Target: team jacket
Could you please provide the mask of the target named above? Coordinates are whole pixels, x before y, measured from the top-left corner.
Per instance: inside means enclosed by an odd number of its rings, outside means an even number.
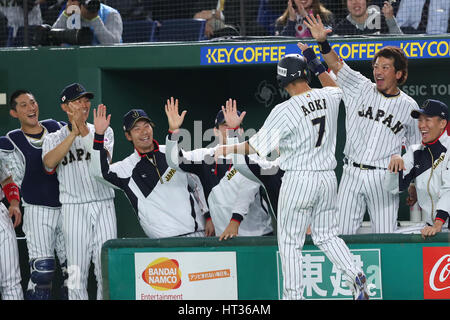
[[[168,167],[164,153],[166,146],[161,146],[155,141],[155,150],[141,155],[137,150],[132,154],[123,160],[109,165],[106,151],[103,147],[103,136],[96,135],[93,143],[91,173],[114,188],[123,190],[139,218],[140,223],[144,231],[149,238],[159,238],[180,236],[204,230],[204,224],[202,215],[206,205],[203,194],[197,193],[196,182],[188,174]]]
[[[272,161],[260,158],[253,158],[253,161],[246,155],[233,154],[233,163],[238,172],[245,176],[248,179],[258,183],[262,186],[269,200],[269,204],[272,212],[277,217],[277,210],[279,194],[284,173],[285,172],[279,168],[279,157]]]
[[[411,182],[415,181],[415,185],[417,192],[418,204],[426,214],[426,223],[433,225],[435,219],[440,219],[445,223],[448,217],[450,210],[450,165],[449,161],[450,155],[450,138],[445,131],[435,142],[427,144],[414,145],[409,148],[406,153],[402,156],[406,170],[400,172],[399,174],[387,172],[384,181],[384,188],[393,193],[401,192],[407,189]]]
[[[44,129],[43,135],[39,138],[35,138],[25,135],[23,131],[18,129],[8,132],[6,136],[0,138],[0,157],[3,161],[7,162],[12,172],[14,180],[20,186],[23,205],[37,205],[51,207],[60,207],[59,196],[59,183],[56,175],[50,175],[45,172],[42,161],[42,145],[44,137],[48,134],[59,130],[65,123],[59,122],[50,119],[39,122]]]
[[[257,183],[248,179],[238,172],[232,163],[231,159],[223,159],[218,163],[215,162],[214,155],[215,148],[203,148],[186,152],[179,149],[178,143],[178,139],[175,135],[169,134],[166,139],[166,146],[167,150],[166,155],[167,163],[173,168],[192,173],[198,176],[204,189],[214,227],[217,235],[221,235],[232,219],[236,220],[240,222],[239,235],[246,236],[259,236],[269,234],[273,231],[271,224],[271,218],[268,211],[267,202],[260,192],[260,185]]]

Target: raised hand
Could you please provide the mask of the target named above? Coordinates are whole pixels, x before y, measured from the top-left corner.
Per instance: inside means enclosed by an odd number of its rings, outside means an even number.
[[[303,42],[298,42],[297,45],[301,51],[302,53],[309,48],[308,44],[302,43]]]
[[[225,123],[231,128],[239,128],[246,114],[246,112],[241,112],[240,117],[237,112],[236,100],[232,100],[231,98],[226,101],[225,107],[223,106],[221,107],[224,115]]]
[[[178,99],[174,99],[172,96],[171,98],[167,100],[167,102],[165,106],[165,111],[168,119],[169,129],[172,132],[180,128],[184,120],[185,114],[186,116],[187,111],[185,110],[180,114],[182,115],[179,114],[178,105]]]
[[[312,35],[316,41],[321,42],[325,41],[327,39],[327,35],[332,32],[332,30],[325,27],[319,15],[318,14],[315,18],[313,14],[309,14],[311,15],[306,16],[304,22],[304,23],[309,29]]]
[[[78,126],[76,122],[76,112],[77,106],[71,102],[70,102],[66,105],[68,106],[66,110],[65,110],[68,116],[68,119],[72,127],[71,132],[72,135],[78,136],[80,133]],[[77,114],[78,118],[80,116],[79,109]]]
[[[106,114],[106,106],[103,104],[99,104],[97,111],[94,107],[93,113],[94,121],[95,132],[100,135],[104,135],[106,131],[110,124],[111,114],[107,115]]]
[[[294,0],[295,4],[296,4],[298,13],[304,18],[308,15],[307,11],[306,10],[302,4],[301,4],[300,0]]]
[[[294,21],[296,21],[296,11],[293,7],[292,2],[292,0],[289,0],[288,3],[288,12],[289,20]]]
[[[393,7],[389,1],[384,1],[384,6],[383,4],[382,12],[386,19],[392,19],[394,16],[394,11]]]

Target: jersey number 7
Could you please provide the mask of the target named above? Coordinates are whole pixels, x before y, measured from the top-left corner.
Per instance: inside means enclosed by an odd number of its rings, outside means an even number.
[[[317,147],[321,146],[323,137],[325,130],[325,116],[321,116],[323,117],[316,118],[312,120],[312,124],[315,125],[319,124],[319,132],[318,139],[317,139],[315,147]]]

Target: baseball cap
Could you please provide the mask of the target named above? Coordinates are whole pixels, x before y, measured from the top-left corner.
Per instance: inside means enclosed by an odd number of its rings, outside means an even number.
[[[133,128],[137,121],[141,120],[142,119],[147,120],[151,125],[153,127],[155,126],[153,122],[149,117],[145,111],[141,109],[132,109],[126,113],[123,118],[123,127],[124,131],[129,131]]]
[[[411,113],[411,117],[418,119],[421,114],[427,115],[430,116],[438,116],[446,120],[448,120],[449,115],[448,106],[444,103],[438,100],[431,99],[427,99],[423,104],[421,108],[417,110],[413,110]]]
[[[94,98],[94,94],[90,92],[85,91],[87,90],[80,84],[78,83],[74,83],[65,87],[61,93],[60,100],[63,103],[65,103],[73,101],[83,96],[87,96],[90,100]]]
[[[222,110],[221,110],[217,113],[215,121],[215,126],[217,127],[219,125],[224,123],[225,121],[224,114]],[[241,112],[239,111],[237,111],[237,115],[240,116],[241,114]]]

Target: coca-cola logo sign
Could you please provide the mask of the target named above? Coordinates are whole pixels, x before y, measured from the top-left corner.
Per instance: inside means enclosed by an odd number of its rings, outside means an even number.
[[[450,299],[450,247],[423,247],[423,260],[424,282],[424,299]]]

